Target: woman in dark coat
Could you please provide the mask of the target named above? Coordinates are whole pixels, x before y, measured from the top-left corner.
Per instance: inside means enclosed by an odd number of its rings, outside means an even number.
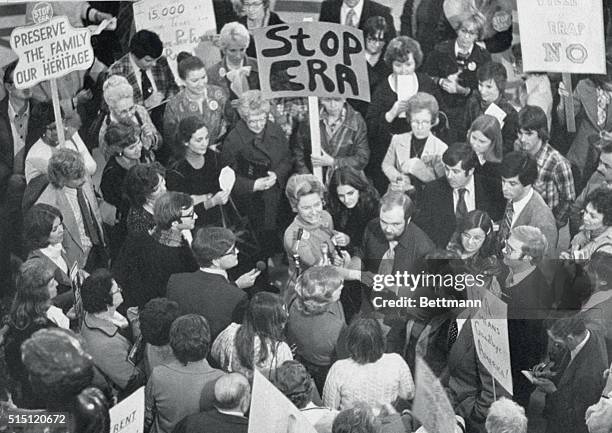
[[[238,109],[241,119],[225,139],[221,156],[222,164],[230,166],[236,173],[236,181],[233,191],[233,196],[239,209],[247,215],[261,248],[260,258],[266,258],[281,250],[281,246],[277,223],[282,195],[292,164],[287,138],[281,128],[276,124],[268,121],[270,104],[257,89],[243,93],[239,100]]]
[[[410,125],[400,116],[404,116],[408,99],[418,92],[425,92],[437,96],[437,87],[430,77],[423,73],[416,71],[422,63],[423,55],[419,43],[407,36],[399,36],[390,41],[384,56],[385,63],[392,68],[392,73],[378,85],[374,93],[366,117],[366,121],[371,152],[370,159],[366,172],[380,193],[386,192],[388,181],[381,169],[381,165],[391,140],[391,135],[404,133],[409,131]],[[398,101],[398,85],[402,87],[402,100]]]
[[[270,10],[270,0],[237,0],[241,4],[244,15],[239,18],[238,22],[250,30],[258,28],[276,25],[285,23],[275,12]],[[246,51],[246,55],[250,57],[256,58],[256,52],[253,38],[251,38],[249,45]]]

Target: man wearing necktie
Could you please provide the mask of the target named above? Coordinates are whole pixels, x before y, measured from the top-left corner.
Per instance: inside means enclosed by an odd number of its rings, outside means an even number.
[[[484,185],[484,179],[474,174],[476,157],[471,147],[461,143],[454,143],[446,150],[442,157],[445,170],[445,176],[426,184],[418,199],[420,211],[416,218],[416,224],[423,229],[439,248],[445,249],[459,221],[464,218],[470,212],[476,209],[486,211],[493,220],[499,220],[502,216],[504,204],[493,199]]]
[[[321,5],[319,21],[335,23],[356,28],[363,29],[368,18],[375,16],[380,16],[384,18],[387,24],[389,31],[384,35],[387,42],[396,36],[394,21],[389,8],[378,3],[372,0],[324,0]]]

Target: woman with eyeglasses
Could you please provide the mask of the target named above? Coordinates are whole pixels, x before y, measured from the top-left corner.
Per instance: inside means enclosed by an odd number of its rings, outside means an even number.
[[[371,152],[370,159],[366,172],[381,194],[387,190],[388,180],[381,171],[380,167],[391,140],[393,134],[400,134],[410,131],[410,124],[406,123],[405,119],[408,100],[418,92],[422,92],[437,95],[437,87],[430,77],[423,73],[415,71],[420,67],[423,60],[423,53],[418,42],[406,36],[398,36],[390,41],[384,54],[384,61],[393,71],[383,80],[374,91],[366,116],[366,121]]]
[[[612,251],[612,191],[608,190],[604,188],[600,188],[591,193],[586,200],[586,205],[583,212],[583,223],[578,233],[572,238],[569,251],[560,252],[560,259],[583,259],[588,260],[595,251],[603,250]]]
[[[112,268],[113,276],[124,291],[124,297],[123,308],[134,307],[142,308],[150,300],[157,297],[165,297],[168,280],[173,273],[193,272],[199,269],[190,246],[192,236],[190,231],[194,229],[197,216],[195,212],[192,198],[186,194],[178,192],[167,192],[155,201],[154,208],[155,227],[151,232],[143,233],[133,233],[127,238],[119,254],[113,263]]]
[[[485,274],[491,276],[499,276],[501,271],[501,266],[495,254],[495,233],[493,230],[493,222],[486,212],[479,210],[473,210],[467,214],[465,218],[457,224],[457,228],[447,246],[447,250],[456,254],[467,266],[473,272],[479,274]]]
[[[132,378],[137,376],[141,373],[128,359],[128,354],[132,346],[132,342],[128,339],[129,331],[129,323],[126,317],[120,314],[117,309],[123,302],[122,291],[110,272],[105,269],[97,269],[83,283],[81,293],[83,306],[85,313],[80,333],[95,364],[110,382],[112,386],[120,391],[125,389]]]
[[[437,84],[440,91],[440,105],[448,117],[450,125],[449,142],[461,141],[460,130],[466,131],[463,126],[467,101],[472,92],[478,90],[478,84],[477,71],[480,66],[491,60],[490,52],[475,43],[483,37],[485,22],[483,17],[474,14],[466,17],[455,24],[456,38],[439,43],[429,55],[423,69]]]
[[[382,170],[389,180],[389,190],[407,192],[411,194],[420,192],[425,183],[430,182],[444,175],[444,165],[441,158],[448,146],[431,132],[431,128],[438,123],[439,106],[434,96],[426,93],[419,92],[408,101],[406,111],[407,119],[412,131],[401,134],[393,135],[388,149],[382,164]]]
[[[21,358],[21,344],[35,332],[44,328],[57,327],[57,325],[47,314],[51,304],[51,300],[57,293],[57,283],[54,277],[53,270],[40,259],[31,259],[22,264],[16,277],[16,291],[8,317],[8,330],[5,336],[4,351],[5,359],[9,375],[15,382],[18,388],[13,390],[13,400],[18,407],[32,409],[43,408],[37,396],[33,394],[31,386]]]
[[[276,25],[285,23],[278,15],[270,9],[270,0],[237,0],[242,7],[243,16],[239,17],[238,22],[250,30],[258,28]],[[256,53],[254,41],[251,37],[247,50],[246,48],[246,55],[253,58],[256,58]]]
[[[191,116],[181,120],[179,124],[177,145],[174,150],[175,156],[175,161],[169,168],[167,172],[167,185],[169,190],[190,194],[194,201],[195,210],[198,215],[198,225],[222,225],[221,207],[229,201],[229,192],[220,189],[219,181],[220,169],[218,165],[218,155],[213,150],[209,151],[209,143],[215,139],[209,135],[209,130],[201,116]]]
[[[139,127],[143,150],[146,154],[150,151],[155,151],[161,147],[162,143],[162,137],[156,128],[147,110],[144,106],[140,105],[134,103],[133,89],[125,77],[118,75],[112,75],[104,81],[103,92],[103,96],[108,108],[109,112],[103,119],[98,136],[98,145],[107,161],[113,156],[113,149],[110,148],[106,138],[106,132],[111,124],[120,122],[131,123]]]

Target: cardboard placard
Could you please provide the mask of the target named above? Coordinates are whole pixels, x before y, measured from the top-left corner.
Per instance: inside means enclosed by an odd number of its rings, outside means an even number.
[[[606,73],[602,0],[517,0],[523,67],[524,71],[543,71],[588,74],[586,73],[602,74]]]
[[[259,371],[255,370],[253,383],[251,404],[249,416],[248,433],[316,433],[315,429],[309,422],[295,405],[289,400],[270,382],[262,375]]]
[[[361,30],[336,24],[316,22],[303,22],[272,26],[253,30],[253,35],[257,51],[258,67],[262,93],[268,98],[287,97],[305,97],[309,96],[353,98],[370,102],[367,64],[364,53],[364,38]]]
[[[110,433],[142,433],[144,429],[145,401],[145,388],[141,387],[121,402],[109,410],[110,420]]]
[[[137,30],[145,29],[157,33],[164,44],[164,54],[177,80],[179,79],[176,67],[176,57],[182,50],[196,55],[198,47],[203,49],[201,45],[212,45],[212,42],[203,36],[208,32],[216,33],[216,24],[212,0],[141,0],[133,4],[134,20]],[[219,49],[213,46],[214,49],[208,50],[205,58],[199,52],[198,54],[208,67],[221,59]]]
[[[455,433],[455,427],[457,423],[454,411],[446,393],[440,382],[421,357],[416,356],[416,373],[415,377],[416,385],[416,390],[414,402],[412,410],[414,415],[422,424],[427,431],[433,433]]]
[[[55,79],[77,70],[86,70],[93,64],[94,56],[91,44],[91,35],[90,30],[72,27],[66,16],[59,16],[38,24],[16,28],[11,32],[10,45],[19,58],[14,74],[15,86],[20,89],[29,88],[43,81]]]
[[[477,311],[472,320],[472,324],[475,347],[479,358],[481,362],[498,382],[511,394],[513,394],[513,390],[507,322],[507,305],[488,290],[483,290],[480,292],[482,301],[482,307]]]

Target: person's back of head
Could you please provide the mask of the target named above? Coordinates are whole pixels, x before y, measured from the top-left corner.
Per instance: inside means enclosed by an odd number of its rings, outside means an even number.
[[[247,412],[250,404],[250,386],[246,377],[239,373],[229,373],[219,378],[216,382],[214,387],[215,405],[218,409],[238,411],[242,412],[243,414]]]
[[[519,405],[513,401],[503,397],[491,404],[486,420],[485,425],[487,433],[527,433],[527,418],[524,409]]]
[[[371,408],[365,403],[361,402],[357,402],[353,407],[342,411],[336,416],[332,426],[332,433],[378,433],[379,429],[377,422]]]
[[[310,374],[300,362],[293,360],[288,360],[276,369],[274,376],[274,383],[278,390],[282,392],[298,409],[304,409],[311,401],[312,392],[314,384],[313,380]]]

